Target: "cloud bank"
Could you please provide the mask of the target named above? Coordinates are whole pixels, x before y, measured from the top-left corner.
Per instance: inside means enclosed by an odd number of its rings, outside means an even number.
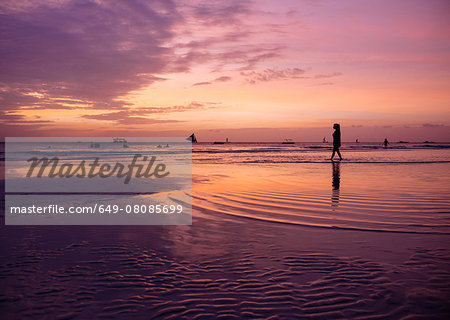
[[[1,112],[5,115],[14,111],[21,107],[35,107],[51,109],[64,109],[63,100],[93,108],[121,109],[126,103],[117,99],[133,90],[163,79],[154,75],[164,72],[171,60],[171,50],[164,45],[175,35],[172,31],[173,26],[182,20],[172,1],[135,1],[80,1],[50,2],[26,6],[27,2],[16,2],[14,7],[3,5],[0,15],[1,22],[0,67]]]

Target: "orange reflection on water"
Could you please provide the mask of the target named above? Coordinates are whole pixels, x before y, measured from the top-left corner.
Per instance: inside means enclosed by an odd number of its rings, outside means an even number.
[[[310,226],[403,232],[450,233],[450,227],[446,224],[450,199],[448,192],[450,178],[442,173],[449,169],[449,164],[357,164],[333,162],[332,163],[245,165],[195,165],[193,175],[193,203],[200,215],[206,211],[211,217],[215,213],[223,215],[236,216],[268,221]]]

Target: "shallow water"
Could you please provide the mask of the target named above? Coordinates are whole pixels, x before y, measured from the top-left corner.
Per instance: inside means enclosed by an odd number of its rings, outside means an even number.
[[[450,174],[450,164],[444,163],[374,164],[335,163],[261,164],[252,166],[239,164],[223,166],[219,165],[196,165],[194,178],[205,183],[199,183],[194,193],[195,204],[201,209],[223,214],[274,222],[288,223],[306,226],[375,231],[423,233],[450,234]]]
[[[304,142],[291,145],[285,145],[278,143],[232,143],[221,145],[215,145],[207,143],[193,144],[193,157],[194,163],[210,163],[223,164],[246,163],[250,164],[257,163],[327,163],[331,155],[332,145],[328,143],[319,143]],[[358,163],[450,163],[450,144],[446,143],[392,143],[385,149],[380,143],[343,143],[341,150],[345,162]]]
[[[258,160],[237,151],[238,158],[225,153],[196,153],[204,146],[195,146],[193,173],[193,226],[0,226],[0,307],[3,319],[214,319],[240,319],[244,318],[277,319],[399,319],[411,317],[426,319],[447,319],[450,314],[448,299],[450,295],[449,175],[450,163],[435,163],[449,160],[447,149],[437,149],[435,154],[427,149],[402,150],[347,151],[343,154],[347,160],[339,164],[327,162],[328,151],[305,152],[318,163],[289,163],[285,155],[275,152],[276,161],[265,153],[261,164],[261,152],[249,152],[258,155]],[[398,153],[406,163],[385,163],[392,158],[397,161]],[[243,163],[242,159],[247,157],[254,163]],[[205,155],[216,160],[201,160]]]

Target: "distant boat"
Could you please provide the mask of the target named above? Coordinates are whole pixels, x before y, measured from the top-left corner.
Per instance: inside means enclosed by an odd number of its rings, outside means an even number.
[[[113,142],[115,143],[119,143],[126,144],[127,142],[125,138],[121,138],[117,137],[118,138],[113,138]]]
[[[294,140],[293,142],[292,139],[286,139],[281,143],[284,144],[295,144]]]
[[[214,141],[213,144],[226,144],[230,143],[228,138],[227,137],[225,142],[221,141]]]
[[[197,139],[194,133],[193,133],[187,138],[186,139],[186,140],[191,141],[193,143],[198,143]]]
[[[410,142],[404,141],[399,141],[396,143],[408,143]]]

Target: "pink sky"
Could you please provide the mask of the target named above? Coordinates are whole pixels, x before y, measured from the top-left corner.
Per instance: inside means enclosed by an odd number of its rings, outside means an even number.
[[[319,140],[330,134],[333,122],[342,123],[344,140],[376,141],[385,138],[416,141],[427,140],[448,141],[450,136],[450,5],[448,1],[284,1],[104,1],[18,1],[0,4],[2,37],[0,63],[2,136],[185,136],[195,131],[202,141],[230,138],[234,141],[277,141],[288,137],[302,142]]]

